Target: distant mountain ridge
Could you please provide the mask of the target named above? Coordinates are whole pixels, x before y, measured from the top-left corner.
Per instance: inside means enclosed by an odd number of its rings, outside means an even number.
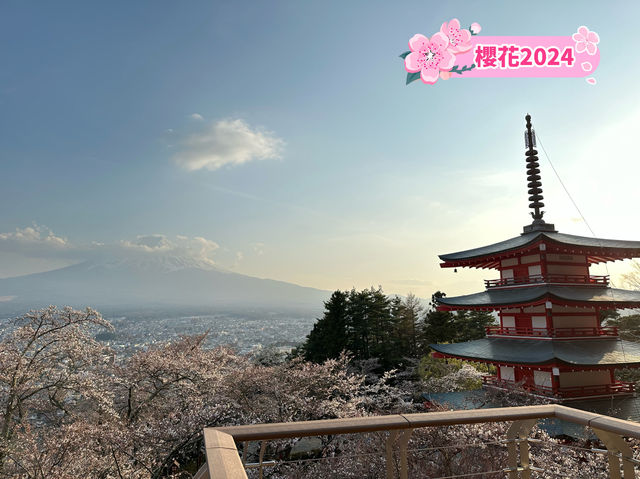
[[[155,255],[147,258],[109,258],[99,261],[89,261],[50,271],[11,278],[0,279],[0,309],[14,308],[19,305],[34,308],[50,304],[69,305],[76,307],[125,305],[130,306],[272,307],[278,306],[322,309],[322,302],[329,298],[330,292],[270,279],[263,279],[232,272],[218,267],[211,262],[188,257]]]

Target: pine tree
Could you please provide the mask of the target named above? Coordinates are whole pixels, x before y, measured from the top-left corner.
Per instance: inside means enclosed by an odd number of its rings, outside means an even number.
[[[301,349],[306,360],[317,362],[322,362],[328,359],[337,358],[343,350],[347,349],[347,333],[346,329],[347,317],[347,293],[339,290],[336,290],[328,301],[325,302],[325,310],[323,318],[317,320]]]
[[[354,288],[349,292],[347,307],[347,322],[346,326],[347,340],[347,344],[349,351],[353,353],[355,358],[360,359],[367,359],[371,357],[370,351],[371,343],[371,323],[369,303],[370,290],[365,290],[358,292]]]
[[[438,343],[452,342],[456,335],[455,317],[450,311],[438,311],[436,299],[446,296],[443,292],[438,291],[432,295],[432,299],[429,305],[429,308],[424,316],[422,336],[423,348],[427,349],[429,344]]]
[[[486,335],[486,327],[494,323],[496,318],[488,311],[458,311],[454,320],[456,331],[455,342],[461,342],[484,338]]]
[[[315,324],[303,345],[295,351],[293,355],[303,355],[305,359],[316,362],[320,362],[330,358],[337,358],[344,349],[355,359],[364,359],[377,358],[384,369],[388,369],[398,364],[401,359],[410,353],[408,332],[406,326],[405,307],[399,298],[392,300],[384,294],[381,288],[371,288],[360,291],[353,289],[349,292],[335,291],[330,300],[325,303],[325,314]]]
[[[396,330],[393,317],[391,313],[391,300],[385,295],[380,287],[375,290],[372,287],[369,291],[368,303],[370,327],[372,342],[372,346],[370,351],[371,357],[378,357],[382,366],[386,369],[391,368],[396,362],[396,354],[394,347]]]
[[[408,338],[407,344],[410,357],[418,357],[418,344],[420,320],[420,314],[423,308],[418,298],[413,293],[409,293],[405,300],[403,301],[404,311],[404,316],[403,329],[406,333]]]

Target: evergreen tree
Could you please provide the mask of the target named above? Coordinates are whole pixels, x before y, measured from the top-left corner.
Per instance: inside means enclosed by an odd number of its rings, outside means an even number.
[[[445,295],[439,291],[434,294],[428,310],[422,315],[422,307],[418,298],[411,294],[404,299],[397,297],[389,298],[380,287],[355,291],[335,291],[325,305],[323,318],[318,319],[303,345],[292,353],[293,357],[301,354],[307,361],[320,362],[337,357],[345,350],[356,360],[377,359],[383,370],[399,367],[407,358],[417,358],[427,353],[429,344],[436,343],[465,341],[485,337],[485,327],[495,320],[488,312],[458,312],[438,311],[436,299]]]
[[[418,349],[419,325],[420,321],[420,314],[423,308],[418,298],[413,293],[409,293],[403,303],[404,309],[404,315],[403,330],[407,332],[408,340],[408,349],[410,357],[417,357],[419,352]]]
[[[370,357],[378,357],[382,366],[386,369],[392,367],[395,363],[395,359],[397,355],[394,348],[396,329],[391,311],[391,300],[385,295],[380,287],[375,291],[372,287],[369,291],[368,305],[371,337],[371,342]]]
[[[348,350],[354,354],[354,358],[361,359],[366,359],[370,358],[371,328],[369,301],[370,291],[366,289],[357,293],[354,287],[349,293],[346,311],[347,311],[346,333]]]
[[[294,351],[293,355],[303,355],[305,359],[318,362],[337,357],[344,349],[353,355],[354,360],[377,358],[384,370],[396,366],[400,360],[410,354],[410,335],[407,331],[407,322],[406,307],[399,298],[389,299],[380,287],[357,291],[353,289],[349,292],[335,291],[330,300],[325,303],[325,312],[322,318],[318,320],[302,346]],[[416,300],[410,300],[412,314],[408,318],[413,318],[417,306]]]
[[[438,290],[432,297],[430,308],[425,315],[423,329],[423,339],[425,344],[455,342],[460,342],[478,339],[482,338],[486,336],[486,326],[493,324],[495,320],[494,316],[489,312],[485,311],[456,311],[455,313],[447,311],[438,311],[436,299],[446,295]]]
[[[455,338],[457,333],[456,328],[455,318],[454,314],[448,311],[439,311],[437,308],[437,303],[436,299],[446,296],[443,292],[438,291],[432,295],[429,309],[424,316],[422,337],[423,335],[423,347],[427,348],[430,343],[439,343],[452,342]]]
[[[410,354],[409,347],[410,340],[408,331],[406,329],[406,316],[405,305],[401,298],[395,295],[390,301],[390,319],[391,317],[393,331],[390,340],[394,358],[399,361],[402,357]]]
[[[328,301],[325,302],[325,311],[323,317],[316,322],[301,349],[305,359],[314,362],[321,362],[331,358],[337,358],[343,350],[347,349],[347,336],[346,332],[347,314],[347,293],[339,290],[336,290]]]
[[[486,327],[494,323],[496,318],[488,311],[457,311],[454,322],[456,331],[455,342],[461,342],[484,338],[486,335]]]
[[[419,352],[418,343],[419,345],[420,326],[422,306],[419,299],[414,294],[410,293],[404,300],[396,296],[391,301],[391,314],[393,322],[394,332],[394,346],[395,353],[398,358],[407,357],[417,357]]]

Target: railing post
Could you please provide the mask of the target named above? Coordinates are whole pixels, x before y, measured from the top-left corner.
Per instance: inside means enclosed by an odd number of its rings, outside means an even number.
[[[622,459],[623,477],[625,479],[635,478],[635,473],[634,464],[630,461],[633,457],[633,452],[621,436],[614,433],[605,431],[592,427],[593,431],[604,444],[607,449],[609,462],[610,477],[614,479],[621,479],[620,470],[620,459]],[[619,453],[621,457],[617,457]]]
[[[518,477],[525,479],[530,479],[529,444],[527,438],[532,429],[537,422],[537,419],[516,421],[512,423],[507,432],[508,464],[508,469],[509,479],[518,479]],[[518,460],[518,448],[520,455],[520,460]],[[519,442],[519,448],[516,446]],[[518,472],[522,473],[519,475]]]
[[[398,451],[400,462],[400,479],[408,479],[408,465],[407,448],[413,429],[406,429],[404,430],[391,430],[387,438],[385,447],[386,473],[386,478],[391,479],[395,478],[394,469],[393,455],[394,451],[394,445],[397,439],[399,447]]]
[[[259,479],[263,479],[263,462],[265,451],[266,451],[267,441],[261,441],[261,443],[259,455]]]
[[[386,452],[385,456],[386,466],[386,479],[394,479],[393,454],[393,450],[394,444],[400,432],[399,430],[391,430],[387,438],[385,446]]]
[[[248,449],[249,441],[244,441],[243,443],[243,447],[242,462],[243,466],[246,465],[248,454]]]
[[[408,464],[407,449],[409,440],[412,433],[414,429],[407,429],[403,431],[399,439],[400,470],[400,479],[408,479]]]
[[[211,478],[247,479],[244,467],[237,451],[234,439],[231,435],[216,430],[212,428],[204,428],[204,436],[208,471]]]

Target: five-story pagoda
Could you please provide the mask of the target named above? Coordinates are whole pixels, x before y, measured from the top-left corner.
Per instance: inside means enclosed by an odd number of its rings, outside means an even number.
[[[601,326],[601,311],[640,307],[640,292],[610,288],[608,276],[590,276],[589,267],[594,264],[640,256],[640,241],[625,241],[584,237],[558,233],[553,226],[543,220],[541,183],[534,131],[528,114],[525,135],[529,198],[533,223],[525,227],[521,235],[495,244],[455,253],[440,255],[441,267],[472,267],[499,270],[500,279],[485,280],[485,291],[463,296],[438,298],[439,310],[480,310],[497,311],[501,324],[487,328],[487,338],[463,343],[430,345],[439,357],[450,357],[490,363],[496,366],[497,375],[486,377],[486,384],[497,387],[507,387],[519,384],[533,393],[563,399],[573,399],[632,394],[633,384],[615,381],[614,370],[623,367],[640,367],[640,344],[620,340],[616,328]]]

